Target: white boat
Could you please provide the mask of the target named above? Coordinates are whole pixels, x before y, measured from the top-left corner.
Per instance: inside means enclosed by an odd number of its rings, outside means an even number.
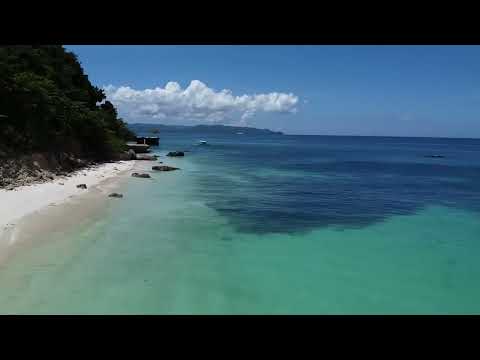
[[[204,140],[200,140],[198,143],[198,145],[207,145],[207,141]]]

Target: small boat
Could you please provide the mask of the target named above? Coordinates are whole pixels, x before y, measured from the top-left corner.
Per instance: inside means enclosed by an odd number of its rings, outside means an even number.
[[[238,135],[243,135],[243,132],[237,132]]]
[[[204,140],[200,140],[198,143],[198,145],[207,145],[207,141]]]

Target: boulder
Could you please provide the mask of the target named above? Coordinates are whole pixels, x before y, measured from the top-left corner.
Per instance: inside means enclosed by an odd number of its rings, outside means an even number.
[[[167,152],[167,156],[174,157],[184,156],[184,152],[182,151],[173,151],[168,153]]]
[[[155,155],[139,154],[136,156],[136,160],[143,160],[154,161],[158,159],[158,156]]]
[[[80,184],[75,187],[82,189],[87,189],[87,185],[85,184]]]
[[[76,160],[75,158],[75,162],[77,166],[78,167],[83,167],[87,165],[88,164],[87,161],[77,158]]]
[[[35,153],[31,155],[30,158],[34,167],[41,169],[49,169],[51,164],[49,162],[48,155],[41,153]]]
[[[163,165],[159,165],[161,166],[154,166],[153,165],[152,170],[161,171],[169,171],[178,170],[179,168]]]
[[[123,198],[123,195],[118,193],[112,193],[108,195],[109,197],[118,198]]]
[[[133,149],[129,149],[127,153],[128,155],[129,160],[136,160],[137,156],[134,150]]]
[[[114,155],[114,159],[121,161],[125,161],[130,160],[129,154],[126,152],[122,152],[120,153],[115,156]]]
[[[132,177],[143,178],[150,178],[151,176],[149,174],[141,173],[132,173]]]

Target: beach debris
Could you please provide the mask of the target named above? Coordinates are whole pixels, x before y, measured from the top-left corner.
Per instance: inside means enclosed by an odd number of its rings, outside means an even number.
[[[108,197],[119,198],[123,198],[123,194],[116,193],[112,193],[108,195]]]
[[[184,156],[184,152],[182,151],[173,151],[168,153],[167,152],[167,156],[174,157]]]
[[[82,189],[87,189],[87,185],[85,184],[80,184],[75,187]]]
[[[132,173],[131,177],[132,175],[132,177],[143,178],[148,178],[152,177],[148,174],[144,173]]]
[[[164,165],[159,165],[161,166],[154,166],[153,165],[152,170],[161,171],[168,171],[179,170],[179,168],[175,167],[168,166]]]

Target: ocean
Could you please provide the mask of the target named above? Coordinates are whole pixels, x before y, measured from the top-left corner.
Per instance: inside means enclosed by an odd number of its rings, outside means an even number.
[[[122,186],[123,199],[110,202],[104,214],[69,232],[54,234],[19,252],[0,269],[0,313],[139,314],[480,314],[480,261],[480,139],[320,136],[297,136],[291,135],[188,132],[179,129],[160,133],[160,147],[154,150],[165,164],[181,167],[177,172],[151,172],[152,180],[132,178]],[[184,158],[172,158],[164,156],[170,150],[187,150]],[[209,141],[207,146],[197,146],[198,139]],[[439,154],[442,158],[427,157]]]

